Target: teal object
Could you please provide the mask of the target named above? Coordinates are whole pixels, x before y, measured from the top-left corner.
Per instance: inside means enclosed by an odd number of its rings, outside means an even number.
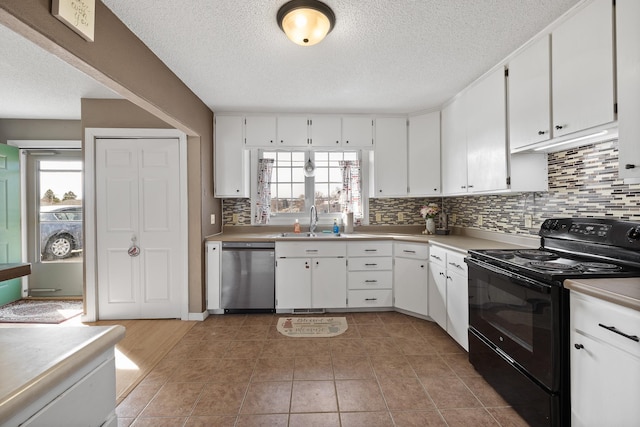
[[[19,148],[0,143],[0,225],[0,263],[17,263],[21,262],[20,200],[20,181],[19,158]],[[0,282],[0,306],[12,302],[21,298],[22,290],[22,282],[19,278]]]
[[[335,234],[339,234],[339,227],[337,223],[337,220],[334,220],[333,227],[333,233]]]

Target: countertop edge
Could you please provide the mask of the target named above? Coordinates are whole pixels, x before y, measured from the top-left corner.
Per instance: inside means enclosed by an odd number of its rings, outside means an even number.
[[[625,295],[614,290],[606,289],[605,288],[591,285],[588,280],[583,281],[575,280],[565,280],[563,284],[565,288],[615,304],[635,310],[640,312],[640,300],[631,296]],[[624,279],[615,279],[619,281]]]
[[[125,336],[125,328],[119,324],[109,327],[100,333],[87,340],[81,345],[77,346],[64,355],[58,358],[54,365],[25,383],[0,401],[0,420],[11,418],[44,395],[54,386],[62,381],[71,374],[116,344]]]

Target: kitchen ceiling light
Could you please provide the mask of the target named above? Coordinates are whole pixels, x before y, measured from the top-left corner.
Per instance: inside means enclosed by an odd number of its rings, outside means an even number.
[[[308,160],[304,167],[304,175],[307,177],[313,177],[315,173],[315,164],[310,160],[312,159],[308,159]]]
[[[335,15],[331,9],[325,4],[316,0],[292,0],[282,6],[277,13],[277,23],[290,40],[299,45],[304,46],[310,46],[319,43],[333,28],[335,24]]]

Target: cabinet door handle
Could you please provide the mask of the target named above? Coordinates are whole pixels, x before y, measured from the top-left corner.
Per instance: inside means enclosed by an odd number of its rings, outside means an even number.
[[[404,253],[410,253],[414,254],[417,252],[413,250],[403,250]]]
[[[633,169],[637,166],[634,164],[625,164],[625,169]]]
[[[377,301],[377,298],[365,298],[365,301]]]
[[[379,281],[375,280],[371,280],[369,279],[364,281],[366,282],[364,283],[376,283]]]
[[[462,266],[456,263],[451,262],[448,264],[459,269],[462,269]]]
[[[543,135],[547,133],[547,131],[540,130],[539,132],[538,130],[538,135]]]
[[[562,125],[556,125],[555,128],[556,130],[560,130],[564,128],[564,126]]]
[[[634,335],[629,335],[617,329],[616,327],[612,326],[607,326],[600,323],[597,325],[599,326],[624,337],[636,342],[640,342],[640,338],[638,336]]]
[[[444,276],[446,275],[442,272],[439,272],[439,275]]]
[[[368,252],[377,252],[377,249],[366,249],[363,251]]]
[[[306,252],[309,253],[316,253],[319,251],[316,249],[307,249]]]
[[[377,266],[377,264],[375,263],[365,263],[365,266]]]
[[[438,256],[434,255],[430,255],[431,257],[436,259],[440,261],[443,260]]]
[[[584,345],[580,344],[574,344],[574,346],[577,350],[584,349]]]

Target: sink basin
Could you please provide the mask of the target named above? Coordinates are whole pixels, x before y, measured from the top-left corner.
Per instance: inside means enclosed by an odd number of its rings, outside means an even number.
[[[342,234],[322,233],[311,233],[309,232],[299,233],[287,232],[279,233],[273,236],[279,238],[329,238],[342,237]]]

